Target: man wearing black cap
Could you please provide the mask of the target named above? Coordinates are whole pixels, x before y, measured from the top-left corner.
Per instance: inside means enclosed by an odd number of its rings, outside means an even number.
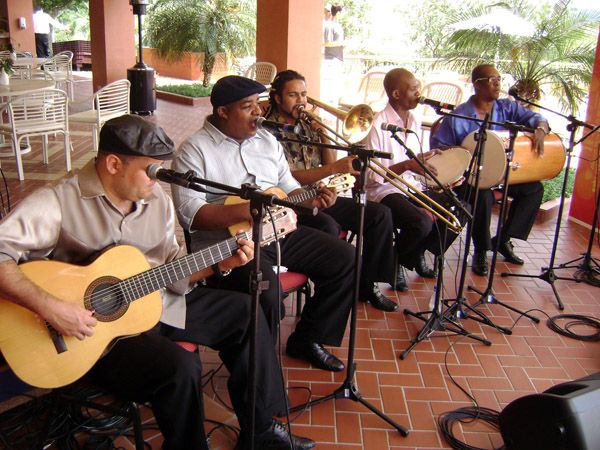
[[[277,185],[288,195],[302,192],[299,183],[292,177],[282,148],[269,132],[257,129],[256,120],[261,114],[257,95],[265,90],[263,85],[244,77],[228,76],[219,80],[213,88],[211,99],[213,114],[208,117],[203,127],[183,143],[172,166],[177,171],[195,170],[199,177],[238,187],[245,183],[254,183],[262,189]],[[344,334],[352,300],[354,250],[348,243],[314,229],[301,226],[280,242],[281,264],[293,271],[304,273],[314,282],[315,292],[303,309],[301,318],[287,342],[286,352],[290,356],[303,359],[324,370],[341,371],[345,367],[338,358],[326,350],[323,345],[340,346]],[[206,194],[173,186],[173,195],[180,223],[190,234],[193,250],[228,236],[227,227],[242,221],[251,220],[248,204],[224,204],[226,195],[212,189]],[[274,336],[281,316],[281,300],[277,294],[278,282],[273,267],[277,260],[277,247],[273,244],[262,248],[262,278],[269,281],[269,288],[261,293],[261,304]],[[219,286],[247,291],[251,264],[234,270],[230,275],[221,279]],[[324,188],[312,204],[318,207],[330,206],[335,200],[335,193]]]
[[[161,266],[183,254],[175,236],[175,215],[171,200],[158,184],[146,175],[147,166],[173,157],[173,143],[161,128],[138,117],[129,115],[109,120],[101,130],[98,156],[75,175],[35,192],[20,203],[0,224],[0,297],[29,309],[46,321],[65,339],[67,346],[73,337],[93,345],[98,314],[78,303],[56,298],[25,277],[17,263],[46,258],[76,265],[89,264],[102,250],[115,245],[130,245],[142,252],[151,267]],[[208,449],[203,426],[204,420],[200,382],[201,366],[197,356],[184,350],[157,331],[163,326],[166,333],[185,327],[190,329],[184,337],[217,348],[231,373],[229,384],[231,397],[243,430],[247,432],[248,411],[244,402],[248,347],[247,322],[239,319],[249,314],[250,298],[240,293],[197,288],[184,297],[195,282],[246,263],[253,257],[252,242],[239,240],[240,247],[233,256],[167,286],[162,291],[163,312],[160,325],[147,332],[116,341],[86,375],[92,382],[120,396],[140,402],[149,401],[163,436],[165,449]],[[288,433],[272,421],[272,414],[284,407],[283,390],[264,317],[259,315],[258,343],[264,347],[256,364],[259,376],[279,390],[257,392],[257,431],[268,442],[288,442]],[[213,315],[210,305],[214,303],[226,303],[236,321]],[[300,438],[298,448],[310,448],[315,443]],[[132,261],[116,260],[114,265],[129,265]],[[136,266],[129,266],[134,274],[138,272]]]

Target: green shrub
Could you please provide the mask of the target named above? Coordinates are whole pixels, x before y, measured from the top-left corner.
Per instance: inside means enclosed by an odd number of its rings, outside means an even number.
[[[157,90],[168,92],[191,97],[205,97],[210,96],[212,90],[213,84],[206,87],[201,84],[197,83],[198,84],[187,84],[171,85],[157,86]]]
[[[556,177],[550,180],[541,181],[544,187],[544,194],[542,202],[545,202],[560,197],[565,173],[565,168]],[[573,191],[573,187],[575,179],[575,174],[576,170],[572,168],[569,171],[569,176],[567,185],[566,190],[566,197],[570,198]]]

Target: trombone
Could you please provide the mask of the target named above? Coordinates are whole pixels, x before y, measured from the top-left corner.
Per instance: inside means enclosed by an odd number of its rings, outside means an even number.
[[[374,113],[371,107],[365,104],[360,104],[352,107],[348,112],[308,97],[308,103],[320,108],[331,114],[342,122],[342,135],[333,130],[322,121],[317,115],[302,108],[299,115],[300,119],[308,123],[315,122],[334,136],[334,141],[340,139],[348,145],[353,145],[361,141],[368,135],[374,120]],[[463,226],[454,214],[430,198],[417,188],[389,169],[376,159],[372,158],[369,163],[369,168],[444,223],[449,229],[458,234],[462,231]]]

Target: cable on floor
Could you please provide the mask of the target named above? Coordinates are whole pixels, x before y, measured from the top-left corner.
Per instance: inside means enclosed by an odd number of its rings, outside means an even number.
[[[590,342],[595,342],[600,341],[600,320],[594,317],[575,314],[561,314],[547,318],[547,326],[552,330],[559,334],[573,339]],[[592,334],[583,334],[577,333],[572,329],[586,325],[596,331]],[[557,321],[568,320],[562,327]]]

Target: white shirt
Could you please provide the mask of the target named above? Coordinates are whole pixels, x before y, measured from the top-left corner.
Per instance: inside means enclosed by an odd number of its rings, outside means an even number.
[[[275,138],[267,130],[258,130],[256,135],[240,143],[224,134],[207,120],[202,128],[192,135],[181,145],[171,167],[178,172],[194,171],[198,177],[239,188],[243,183],[254,183],[262,189],[277,186],[287,194],[301,186],[292,176],[282,147]],[[189,231],[197,211],[207,203],[223,204],[228,195],[215,188],[207,188],[208,194],[174,185],[172,185],[172,194],[179,220],[183,228]],[[193,250],[230,237],[228,230],[196,230],[191,233]]]
[[[406,155],[405,150],[396,140],[392,138],[392,133],[381,129],[381,123],[388,123],[397,125],[403,128],[407,128],[416,132],[421,128],[420,122],[410,110],[406,124],[388,102],[385,109],[376,114],[372,127],[365,141],[368,148],[382,151],[392,153],[392,159],[380,159],[379,161],[383,166],[388,167],[408,159]],[[366,191],[367,191],[368,200],[379,202],[388,195],[402,192],[379,175],[369,169],[367,173]],[[420,153],[420,145],[416,134],[412,133],[397,133],[407,146],[417,154]],[[407,171],[402,174],[402,178],[407,182],[416,187],[421,187],[412,172]]]
[[[50,24],[56,28],[61,29],[67,28],[66,27],[46,13],[40,10],[33,14],[33,26],[35,34],[50,34]]]

